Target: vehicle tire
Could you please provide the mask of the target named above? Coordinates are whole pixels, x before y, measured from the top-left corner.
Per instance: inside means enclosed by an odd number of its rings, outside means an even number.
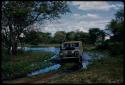
[[[80,68],[82,67],[82,63],[80,62],[77,63],[79,69]]]
[[[79,63],[80,68],[82,68],[82,62]]]
[[[82,56],[80,56],[80,62],[82,62]]]

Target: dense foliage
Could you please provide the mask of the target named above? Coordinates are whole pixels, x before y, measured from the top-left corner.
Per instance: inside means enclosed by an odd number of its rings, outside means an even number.
[[[111,35],[109,40],[107,40],[97,47],[102,49],[106,49],[113,55],[114,55],[118,54],[116,55],[123,54],[124,46],[124,9],[122,8],[116,12],[115,17],[115,18],[111,20],[111,22],[107,25],[107,29],[105,29],[109,31],[113,34]]]
[[[17,46],[20,41],[21,41],[20,38],[21,33],[29,32],[29,31],[33,29],[32,26],[34,24],[37,22],[44,22],[44,20],[52,20],[50,21],[57,19],[61,17],[61,15],[66,13],[69,12],[69,8],[68,7],[67,2],[63,1],[42,1],[44,2],[36,1],[3,1],[2,4],[2,9],[1,7],[2,13],[2,21],[1,19],[2,27],[2,41],[3,47],[7,48],[9,54],[16,54],[17,52]]]

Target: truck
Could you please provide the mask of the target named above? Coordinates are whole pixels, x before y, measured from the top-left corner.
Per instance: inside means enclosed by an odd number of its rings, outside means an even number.
[[[63,42],[61,45],[59,55],[61,63],[68,63],[72,62],[81,64],[82,63],[82,59],[83,49],[82,42],[80,41],[65,41],[67,42]]]

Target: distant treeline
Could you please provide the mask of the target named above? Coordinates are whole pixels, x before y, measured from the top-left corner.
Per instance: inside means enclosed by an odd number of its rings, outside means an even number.
[[[80,40],[84,42],[86,44],[100,45],[99,48],[104,49],[111,49],[112,51],[112,52],[116,53],[123,48],[124,30],[124,8],[119,8],[115,15],[115,18],[110,21],[107,25],[105,30],[106,30],[112,33],[107,33],[103,30],[101,30],[98,28],[91,28],[88,33],[82,32],[83,31],[78,31],[74,32],[74,31],[69,32],[59,31],[55,33],[54,37],[52,37],[50,33],[45,33],[36,31],[35,28],[31,27],[36,23],[44,23],[45,20],[49,20],[52,21],[60,18],[62,14],[71,13],[71,11],[68,6],[67,2],[63,1],[62,2],[58,1],[49,2],[42,2],[34,1],[26,2],[28,1],[23,2],[15,1],[4,1],[6,2],[2,2],[1,10],[2,12],[1,25],[2,29],[0,30],[1,32],[2,37],[2,42],[1,47],[2,45],[2,51],[3,49],[5,50],[6,49],[8,54],[16,55],[17,53],[17,48],[19,44],[23,45],[24,44],[36,44],[34,45],[45,43],[43,44],[54,43],[59,43],[65,40],[67,41],[70,40]],[[104,39],[107,34],[110,38],[111,39],[107,40]],[[114,51],[114,49],[118,49],[118,51]],[[24,36],[19,36],[22,34],[24,34]]]
[[[84,42],[82,43],[89,44],[93,44],[99,41],[104,41],[105,36],[105,32],[104,31],[99,29],[100,28],[92,28],[88,31],[90,32],[88,33],[81,31],[74,31],[68,32],[62,31],[58,31],[53,35],[55,36],[51,36],[51,33],[40,32],[32,31],[25,34],[24,38],[22,38],[22,42],[24,42],[26,44],[32,44],[36,45],[41,44],[51,44],[60,43],[64,41],[70,41],[79,40]]]

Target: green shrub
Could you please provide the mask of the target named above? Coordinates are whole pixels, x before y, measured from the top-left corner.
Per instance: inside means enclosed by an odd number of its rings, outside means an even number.
[[[123,54],[123,43],[117,42],[111,42],[113,43],[109,43],[108,48],[109,51],[111,55],[116,55]]]
[[[103,50],[105,50],[110,51],[108,52],[112,55],[116,55],[123,54],[123,42],[117,42],[109,41],[105,41],[101,43],[101,44],[96,46],[96,49]]]
[[[15,56],[8,56],[8,57],[12,58],[7,61],[4,61],[3,59],[1,67],[2,67],[1,71],[2,69],[2,80],[7,79],[13,79],[18,77],[22,77],[26,75],[26,74],[35,70],[37,70],[45,67],[50,65],[50,62],[49,61],[45,62],[42,61],[47,60],[51,58],[54,54],[50,52],[51,53],[47,52],[23,52],[22,55],[19,51],[18,54]],[[35,64],[35,66],[32,66],[32,64]]]
[[[106,41],[104,42],[103,42],[95,47],[97,48],[95,49],[104,50],[108,49],[108,42]]]

